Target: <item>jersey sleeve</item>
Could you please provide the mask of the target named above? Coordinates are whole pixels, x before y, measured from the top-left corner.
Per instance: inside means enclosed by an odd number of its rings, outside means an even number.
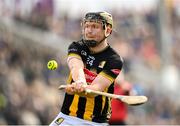
[[[70,44],[68,48],[68,56],[73,56],[74,57],[81,58],[80,52],[81,48],[79,44],[78,46],[78,43],[74,42]]]
[[[115,79],[121,71],[122,70],[123,62],[122,58],[118,58],[114,59],[110,59],[105,65],[103,69],[99,74],[107,78],[113,83]]]

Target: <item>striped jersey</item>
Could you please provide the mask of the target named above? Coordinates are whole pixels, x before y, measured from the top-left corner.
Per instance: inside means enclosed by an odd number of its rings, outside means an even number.
[[[106,88],[104,92],[113,93],[114,87],[114,81],[117,76],[121,70],[122,68],[123,62],[121,57],[108,45],[103,51],[96,53],[91,52],[87,46],[81,40],[77,42],[74,42],[69,46],[68,51],[68,55],[70,56],[74,56],[78,58],[81,58],[85,66],[84,71],[87,84],[91,84],[98,74],[100,74],[110,80],[113,83],[107,88]],[[103,123],[107,122],[110,115],[111,109],[110,101],[111,99],[107,97],[99,95],[93,98],[86,97],[82,97],[77,94],[71,95],[66,93],[65,96],[63,104],[61,110],[61,112],[67,115],[74,116],[83,119],[95,122]],[[73,81],[71,74],[70,76],[69,74],[68,83],[72,83]]]

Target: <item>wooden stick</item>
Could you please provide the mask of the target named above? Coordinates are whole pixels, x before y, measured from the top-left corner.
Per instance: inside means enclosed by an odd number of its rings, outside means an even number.
[[[129,105],[139,105],[143,104],[148,101],[148,98],[145,96],[132,96],[118,95],[104,92],[92,90],[87,88],[85,90],[86,93],[91,94],[100,95],[112,98],[117,99]],[[59,90],[65,89],[67,85],[60,85],[59,88]]]

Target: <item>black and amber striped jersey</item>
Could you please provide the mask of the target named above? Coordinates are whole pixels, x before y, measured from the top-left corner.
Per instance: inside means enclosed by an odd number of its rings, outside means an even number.
[[[113,83],[107,88],[106,88],[105,92],[112,93],[113,93],[114,80],[122,69],[123,62],[121,57],[109,46],[102,51],[97,53],[95,53],[91,52],[87,46],[82,42],[84,41],[77,41],[79,42],[74,42],[69,46],[68,51],[68,55],[70,56],[74,56],[78,58],[82,59],[83,62],[85,67],[84,70],[85,75],[87,83],[91,84],[98,74],[100,74],[110,80]],[[82,97],[76,94],[72,95],[66,93],[65,96],[61,111],[62,113],[73,116],[83,119],[95,122],[103,123],[108,121],[109,115],[111,110],[110,103],[110,98],[103,96],[100,95],[93,98],[86,97]],[[70,74],[68,81],[68,83],[72,83],[73,82],[72,77]]]

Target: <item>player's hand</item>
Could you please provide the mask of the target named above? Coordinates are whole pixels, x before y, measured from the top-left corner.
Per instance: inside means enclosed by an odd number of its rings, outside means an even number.
[[[65,89],[67,93],[72,95],[73,94],[75,93],[74,85],[73,84],[69,84],[65,87],[67,88]]]
[[[82,81],[75,81],[77,82],[73,82],[72,84],[67,85],[66,90],[66,91],[68,94],[81,93],[85,91],[85,86],[86,88],[87,83]]]
[[[73,83],[75,91],[75,92],[80,93],[84,92],[85,90],[85,88],[87,84],[86,82],[79,80]]]

